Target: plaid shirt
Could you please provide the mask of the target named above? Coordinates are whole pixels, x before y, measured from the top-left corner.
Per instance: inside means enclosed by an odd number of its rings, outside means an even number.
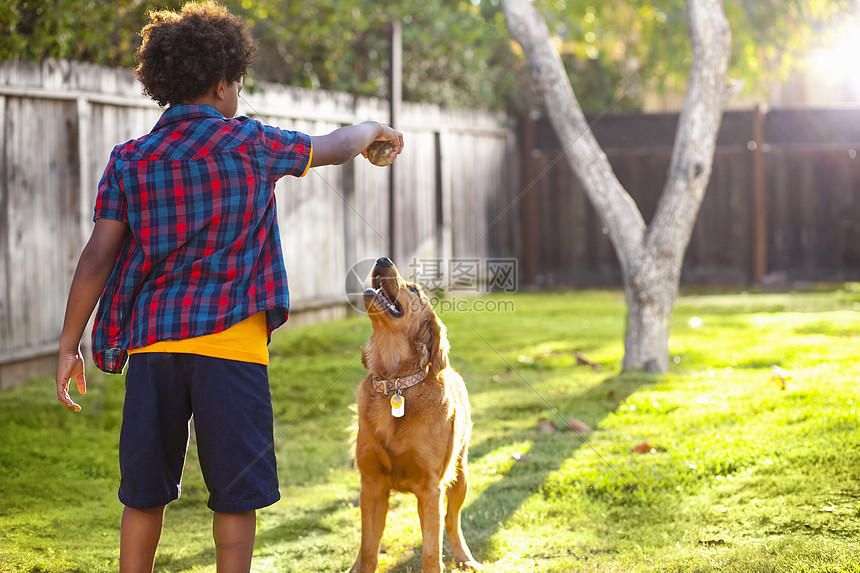
[[[127,359],[127,349],[143,347],[162,340],[179,340],[222,331],[260,311],[266,310],[269,334],[288,319],[289,295],[278,227],[274,189],[276,180],[285,175],[304,176],[310,163],[311,141],[306,134],[281,130],[244,117],[226,119],[212,107],[182,104],[166,110],[150,134],[115,147],[99,185],[94,218],[108,218],[126,222],[129,226],[98,307],[93,334],[93,357],[99,369],[111,373],[121,372]]]

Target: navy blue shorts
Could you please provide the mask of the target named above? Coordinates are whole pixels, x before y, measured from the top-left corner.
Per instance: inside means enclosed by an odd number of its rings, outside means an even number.
[[[126,380],[126,391],[120,440],[120,458],[121,480],[118,497],[124,505],[136,509],[148,509],[164,505],[179,497],[182,471],[189,437],[189,423],[193,414],[200,466],[210,495],[208,505],[213,511],[227,513],[250,511],[270,505],[280,499],[273,443],[273,418],[267,368],[263,365],[190,354],[168,353],[139,353],[130,356]]]

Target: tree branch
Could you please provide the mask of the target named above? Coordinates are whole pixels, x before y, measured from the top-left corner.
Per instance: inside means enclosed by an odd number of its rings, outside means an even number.
[[[569,164],[581,181],[590,201],[610,231],[610,236],[625,274],[630,270],[642,249],[645,229],[644,220],[634,201],[618,181],[607,158],[594,137],[577,100],[559,55],[552,43],[544,20],[528,0],[503,0],[503,7],[511,35],[522,47],[530,62],[537,91],[543,96],[546,112],[563,147]]]
[[[670,275],[679,275],[681,265],[710,177],[723,110],[735,88],[726,82],[731,45],[731,35],[721,0],[687,0],[688,23],[692,47],[692,61],[687,93],[679,120],[668,179],[646,237],[646,249],[649,258],[667,258],[676,263]]]

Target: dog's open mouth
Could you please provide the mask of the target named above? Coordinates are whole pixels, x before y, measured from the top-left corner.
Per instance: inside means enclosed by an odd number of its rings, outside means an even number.
[[[387,280],[383,280],[379,275],[375,275],[372,280],[373,284],[373,288],[368,289],[365,293],[372,293],[381,308],[389,313],[393,318],[401,318],[403,315],[403,308],[397,301],[396,297],[390,292]]]

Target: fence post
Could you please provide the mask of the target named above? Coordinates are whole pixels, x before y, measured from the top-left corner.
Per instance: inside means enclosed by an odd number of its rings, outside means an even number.
[[[7,99],[4,95],[0,95],[0,342],[5,344],[11,342],[10,338],[9,309],[10,299],[8,289],[7,273],[10,272],[9,266],[9,255],[8,236],[12,221],[10,221],[8,210],[8,194],[10,186],[8,179],[6,143],[8,139],[6,116],[6,103]],[[0,389],[4,388],[3,379],[3,365],[0,363]]]
[[[350,161],[341,166],[342,171],[343,199],[340,203],[343,220],[343,235],[342,235],[345,271],[357,264],[359,255],[356,243],[358,232],[356,225],[356,214],[352,206],[357,204],[356,197],[356,179],[357,161]],[[353,113],[356,108],[356,98],[353,96]]]
[[[536,188],[532,188],[529,193],[525,193],[521,198],[520,220],[521,238],[521,249],[523,277],[523,283],[530,286],[536,284],[538,271],[538,261],[540,253],[539,234],[540,226]],[[520,169],[521,179],[519,183],[520,189],[515,189],[515,196],[519,196],[521,189],[527,189],[533,185],[537,170],[535,153],[536,145],[536,111],[530,111],[523,114],[523,134],[521,152],[522,169]]]
[[[435,142],[436,196],[436,223],[437,227],[436,238],[436,258],[441,262],[433,279],[444,285],[448,285],[450,262],[454,256],[454,191],[451,140],[450,132],[441,126],[434,136]]]
[[[402,100],[402,28],[400,20],[394,20],[391,24],[390,38],[389,103],[390,114],[389,123],[394,129],[399,129],[399,124]],[[396,199],[399,193],[398,173],[399,169],[396,162],[389,167],[389,238],[391,249],[390,255],[395,261],[399,259],[397,249],[398,245],[396,231]]]
[[[79,190],[78,188],[79,242],[74,248],[73,262],[70,267],[69,280],[73,277],[75,267],[80,253],[87,242],[92,228],[91,215],[94,207],[90,202],[91,192],[95,185],[90,168],[90,161],[91,121],[91,103],[86,97],[82,96],[76,99],[77,144],[76,157],[77,163]],[[84,356],[89,357],[91,353],[91,345],[92,331],[95,313],[93,312],[82,335],[81,346]]]
[[[767,112],[765,105],[758,104],[754,110],[752,132],[753,138],[752,153],[752,217],[753,257],[752,280],[753,284],[760,284],[767,272],[767,208],[766,185],[765,156],[765,142],[764,125]]]

